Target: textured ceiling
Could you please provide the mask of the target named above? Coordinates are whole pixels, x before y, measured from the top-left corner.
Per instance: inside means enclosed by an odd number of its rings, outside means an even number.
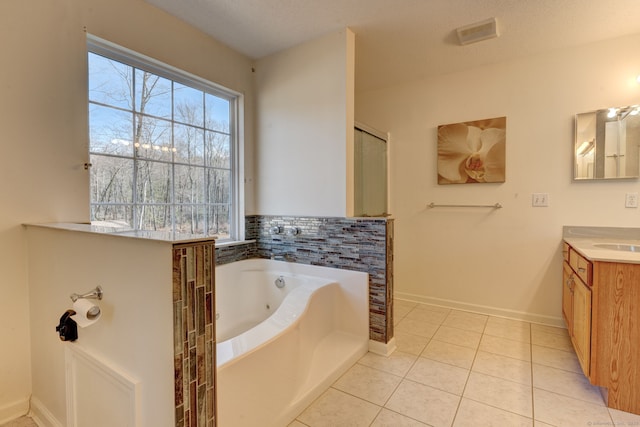
[[[565,47],[574,46],[640,32],[640,0],[270,0],[145,0],[202,30],[221,42],[252,58],[257,59],[348,26],[356,33],[356,78],[358,90],[368,89],[503,61]],[[497,17],[500,38],[463,46],[458,44],[454,28],[491,18]]]

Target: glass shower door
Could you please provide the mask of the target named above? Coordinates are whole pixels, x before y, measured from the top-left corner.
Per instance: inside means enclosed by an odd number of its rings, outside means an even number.
[[[354,189],[355,198],[354,205],[354,216],[387,216],[387,141],[361,129],[356,126],[354,139],[355,161],[354,170],[355,174]]]

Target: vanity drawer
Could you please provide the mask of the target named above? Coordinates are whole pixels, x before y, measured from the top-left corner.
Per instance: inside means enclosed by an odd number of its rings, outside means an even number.
[[[572,268],[575,272],[582,280],[586,284],[591,287],[592,283],[592,263],[574,250],[573,248],[569,248],[569,263]]]

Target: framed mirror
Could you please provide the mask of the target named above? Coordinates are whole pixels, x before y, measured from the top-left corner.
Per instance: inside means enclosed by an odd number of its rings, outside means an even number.
[[[577,114],[575,120],[575,137],[573,149],[574,155],[574,180],[621,179],[640,177],[640,105],[634,105],[625,107],[615,107]]]

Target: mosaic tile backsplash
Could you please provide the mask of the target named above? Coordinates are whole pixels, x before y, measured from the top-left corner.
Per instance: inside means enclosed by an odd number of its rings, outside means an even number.
[[[174,358],[175,390],[175,427],[214,427],[216,410],[215,367],[215,325],[213,315],[215,311],[214,277],[215,273],[215,242],[210,241],[193,244],[174,245],[173,252]]]
[[[216,264],[223,264],[253,257],[272,258],[293,262],[359,271],[369,273],[370,301],[370,339],[386,343],[393,337],[392,306],[393,278],[393,220],[376,218],[307,217],[271,216],[254,215],[246,217],[246,239],[256,241],[247,244],[216,248]],[[299,230],[299,234],[292,235],[287,232],[295,227]],[[279,234],[272,233],[272,227],[278,227]]]

